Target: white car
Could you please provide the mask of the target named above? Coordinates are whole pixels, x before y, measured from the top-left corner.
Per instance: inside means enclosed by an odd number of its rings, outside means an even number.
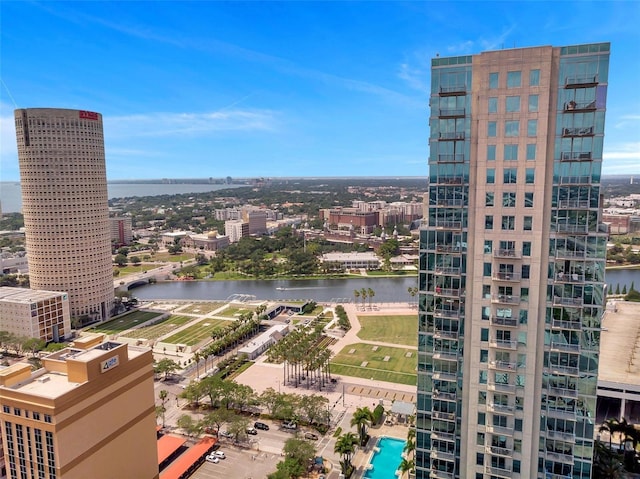
[[[220,461],[220,460],[214,453],[207,455],[205,459],[206,459],[207,462],[214,463],[219,463]]]
[[[221,459],[226,459],[226,456],[224,452],[220,450],[219,450],[209,454]]]

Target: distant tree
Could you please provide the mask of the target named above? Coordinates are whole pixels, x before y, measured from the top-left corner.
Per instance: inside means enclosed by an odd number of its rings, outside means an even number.
[[[177,419],[176,424],[179,428],[183,429],[189,437],[194,437],[200,434],[202,425],[197,421],[193,419],[190,415],[184,414]]]
[[[181,368],[179,364],[174,361],[170,359],[164,358],[157,362],[154,366],[154,373],[158,375],[164,374],[164,379],[166,379],[173,373]]]
[[[33,357],[35,357],[37,352],[38,352],[45,348],[46,342],[39,338],[25,338],[25,339],[22,345],[22,349],[30,352]]]
[[[126,265],[128,261],[127,256],[121,254],[117,254],[114,259],[114,261],[118,266],[122,267]]]
[[[141,262],[141,260],[139,256],[133,256],[130,258],[130,262],[134,265],[136,266],[140,264]]]
[[[122,247],[118,249],[117,253],[122,255],[126,257],[129,253],[129,251],[130,251],[128,247]]]
[[[165,422],[166,402],[167,402],[169,393],[165,390],[161,390],[159,393],[159,397],[161,402],[160,410],[162,419],[162,427],[165,427]]]
[[[620,294],[620,285],[621,284],[617,283],[615,291],[615,294],[618,295]]]
[[[623,287],[622,291],[621,292],[622,295],[626,295],[627,293],[627,288],[626,283]]]

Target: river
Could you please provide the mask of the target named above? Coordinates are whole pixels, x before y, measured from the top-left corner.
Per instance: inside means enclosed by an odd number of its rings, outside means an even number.
[[[417,286],[417,276],[395,278],[362,278],[326,280],[268,280],[216,281],[184,281],[162,282],[138,287],[131,291],[140,300],[163,299],[202,300],[225,300],[233,294],[254,296],[257,300],[304,300],[309,299],[320,302],[346,302],[354,300],[354,290],[371,289],[375,292],[372,302],[403,302],[416,301],[417,297],[412,298],[407,289]]]
[[[371,288],[375,293],[372,302],[409,302],[416,301],[417,297],[412,298],[407,289],[417,286],[417,276],[395,278],[358,278],[323,280],[268,280],[218,281],[183,281],[163,282],[142,286],[134,289],[133,294],[140,299],[223,300],[235,294],[252,296],[260,300],[298,300],[309,299],[322,302],[348,302],[354,299],[354,290],[358,290]],[[640,289],[640,270],[611,270],[607,272],[607,281],[613,293],[619,283],[621,289],[626,285],[628,290],[633,281],[636,289]]]

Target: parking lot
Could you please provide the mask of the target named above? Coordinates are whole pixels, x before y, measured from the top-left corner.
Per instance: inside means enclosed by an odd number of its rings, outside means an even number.
[[[226,458],[217,463],[204,462],[202,466],[198,469],[192,477],[194,479],[262,479],[266,478],[268,474],[276,470],[276,465],[282,458],[280,454],[258,451],[255,448],[250,450],[237,448],[223,443],[220,450],[224,451]]]
[[[196,479],[263,479],[276,470],[276,464],[282,460],[282,449],[287,439],[294,437],[304,437],[305,430],[294,430],[282,428],[281,424],[270,421],[263,421],[269,425],[269,430],[257,430],[258,434],[249,436],[251,444],[244,447],[234,445],[232,440],[220,438],[219,449],[225,453],[226,459],[222,459],[219,463],[211,463],[205,462],[191,478]],[[316,446],[320,446],[321,441],[312,441]]]

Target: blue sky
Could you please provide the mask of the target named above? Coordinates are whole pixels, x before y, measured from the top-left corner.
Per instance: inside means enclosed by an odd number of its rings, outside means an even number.
[[[610,41],[612,46],[605,146],[604,174],[640,173],[640,1],[604,2],[273,2],[49,2],[3,1],[0,5],[0,179],[13,181],[19,178],[12,113],[16,106],[76,108],[102,112],[104,120],[108,178],[295,176],[423,176],[427,175],[428,101],[429,70],[431,57],[473,54],[492,49],[544,45],[564,45]]]

